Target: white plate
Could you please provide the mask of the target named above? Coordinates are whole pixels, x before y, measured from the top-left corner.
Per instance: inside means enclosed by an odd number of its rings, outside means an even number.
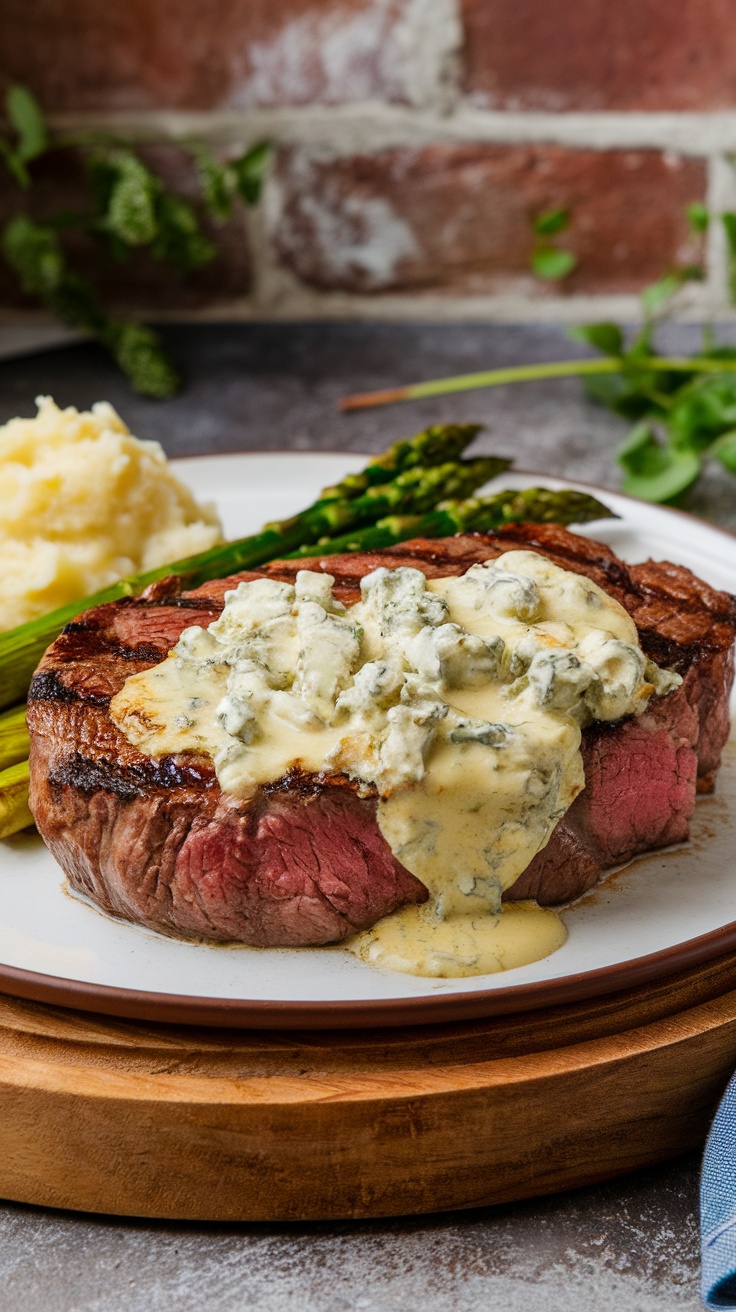
[[[736,947],[736,747],[727,747],[716,795],[698,802],[690,845],[636,861],[562,914],[570,934],[564,946],[546,959],[502,974],[457,980],[429,980],[371,968],[341,948],[268,950],[182,943],[110,918],[65,891],[62,873],[37,836],[25,833],[0,845],[0,990],[119,1015],[200,1023],[280,1027],[401,1024],[509,1012],[606,992],[668,973]],[[199,498],[216,500],[228,536],[243,536],[270,518],[283,517],[309,503],[319,488],[365,463],[359,455],[295,454],[218,456],[176,462],[178,471]],[[604,498],[622,517],[586,529],[632,563],[650,556],[683,562],[720,589],[736,589],[736,538],[693,518],[605,492]],[[564,485],[553,478],[518,474],[503,477],[503,486]]]

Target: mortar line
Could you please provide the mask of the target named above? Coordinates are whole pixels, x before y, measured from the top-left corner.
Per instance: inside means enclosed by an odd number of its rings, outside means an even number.
[[[153,134],[173,139],[194,134],[212,143],[241,143],[265,137],[279,144],[326,146],[343,153],[452,142],[512,144],[546,143],[588,149],[654,149],[701,157],[736,151],[736,111],[697,113],[596,112],[584,113],[501,112],[480,109],[464,101],[449,113],[371,102],[342,106],[307,105],[264,109],[217,110],[196,112],[161,110],[119,111],[103,113],[59,114],[51,117],[52,126],[60,130],[122,131],[139,140]]]

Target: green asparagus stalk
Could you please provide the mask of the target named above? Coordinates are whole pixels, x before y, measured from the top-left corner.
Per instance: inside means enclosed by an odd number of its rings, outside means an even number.
[[[349,474],[337,485],[323,489],[318,504],[328,500],[349,499],[360,495],[372,486],[390,481],[407,469],[445,463],[459,459],[481,429],[479,423],[431,426],[410,439],[397,442],[359,473]]]
[[[267,524],[256,537],[213,548],[197,557],[163,568],[158,574],[186,574],[189,586],[197,586],[205,581],[259,565],[295,549],[307,542],[372,523],[390,513],[421,513],[432,508],[443,495],[466,495],[508,468],[510,461],[500,457],[481,457],[474,460],[455,461],[425,468],[419,467],[406,470],[389,483],[370,487],[359,496],[351,499],[321,500],[291,519]],[[1,669],[3,638],[0,634],[0,665]]]
[[[336,530],[372,523],[387,513],[407,513],[420,514],[434,507],[443,495],[458,496],[463,495],[495,477],[509,466],[510,460],[492,456],[463,461],[452,461],[429,467],[418,467],[407,470],[387,484],[370,487],[354,500],[338,500],[325,502],[297,518],[304,526],[308,525],[310,536],[323,524],[322,531],[334,534]]]
[[[25,720],[25,706],[18,706],[0,716],[0,772],[22,760],[28,757],[29,737]]]
[[[357,497],[319,500],[308,509],[289,519],[267,525],[256,535],[212,548],[208,551],[117,582],[87,598],[71,603],[45,616],[0,635],[0,711],[25,697],[33,671],[46,648],[76,615],[96,605],[138,594],[153,582],[170,575],[182,575],[193,588],[211,579],[255,567],[315,540],[369,524],[389,514],[420,514],[432,508],[442,496],[465,496],[507,468],[510,462],[504,458],[488,457],[406,469],[387,484],[370,486]]]
[[[589,522],[596,519],[616,517],[611,510],[591,495],[571,489],[555,490],[540,487],[521,490],[508,490],[482,498],[446,501],[423,515],[393,515],[365,528],[330,539],[326,538],[315,544],[307,544],[291,554],[290,559],[339,554],[352,551],[381,549],[411,538],[448,536],[459,532],[486,531],[517,522],[570,524]]]
[[[0,840],[7,838],[33,824],[33,818],[28,806],[29,764],[28,760],[23,760],[0,772]]]

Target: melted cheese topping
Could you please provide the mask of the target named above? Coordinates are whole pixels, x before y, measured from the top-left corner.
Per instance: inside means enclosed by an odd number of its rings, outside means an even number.
[[[613,720],[643,711],[653,691],[666,692],[680,681],[645,659],[631,618],[618,603],[586,578],[561,569],[534,552],[514,551],[456,577],[427,580],[415,569],[377,570],[362,581],[362,600],[348,610],[333,599],[331,576],[301,570],[294,586],[265,579],[242,584],[227,596],[222,616],[207,629],[188,628],[165,662],[129,679],[110,705],[114,721],[142,752],[155,756],[197,751],[212,756],[222,790],[245,799],[294,768],[316,774],[345,773],[378,798],[377,821],[394,854],[429,889],[429,902],[397,911],[346,944],[366,962],[422,975],[453,976],[487,973],[541,958],[559,946],[567,935],[558,916],[531,903],[501,904],[501,898],[547,841],[554,827],[584,785],[580,743],[581,727],[593,720]]]

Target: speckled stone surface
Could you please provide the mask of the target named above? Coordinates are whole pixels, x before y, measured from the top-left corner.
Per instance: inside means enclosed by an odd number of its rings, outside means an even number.
[[[121,1221],[0,1205],[0,1306],[8,1312],[252,1312],[504,1312],[695,1312],[700,1306],[697,1290],[696,1161],[692,1157],[627,1179],[556,1197],[486,1210],[380,1222],[279,1227],[260,1225],[222,1227]]]
[[[576,1192],[504,1207],[418,1219],[298,1226],[210,1226],[119,1221],[0,1203],[0,1309],[4,1312],[201,1312],[460,1312],[695,1312],[699,1308],[696,1155],[646,1172]],[[321,324],[174,327],[166,331],[170,347],[189,377],[188,391],[165,405],[134,398],[98,349],[82,344],[0,364],[0,423],[15,413],[32,414],[35,394],[49,392],[60,403],[84,406],[101,397],[112,401],[139,437],[159,439],[170,455],[257,449],[375,450],[429,422],[457,417],[486,423],[481,448],[512,454],[521,467],[618,486],[614,448],[624,431],[622,423],[586,402],[576,381],[502,388],[341,417],[335,403],[345,393],[512,363],[569,357],[578,351],[562,332],[546,327]],[[714,472],[689,507],[736,529],[736,482]],[[673,348],[695,345],[694,329],[671,329]]]

